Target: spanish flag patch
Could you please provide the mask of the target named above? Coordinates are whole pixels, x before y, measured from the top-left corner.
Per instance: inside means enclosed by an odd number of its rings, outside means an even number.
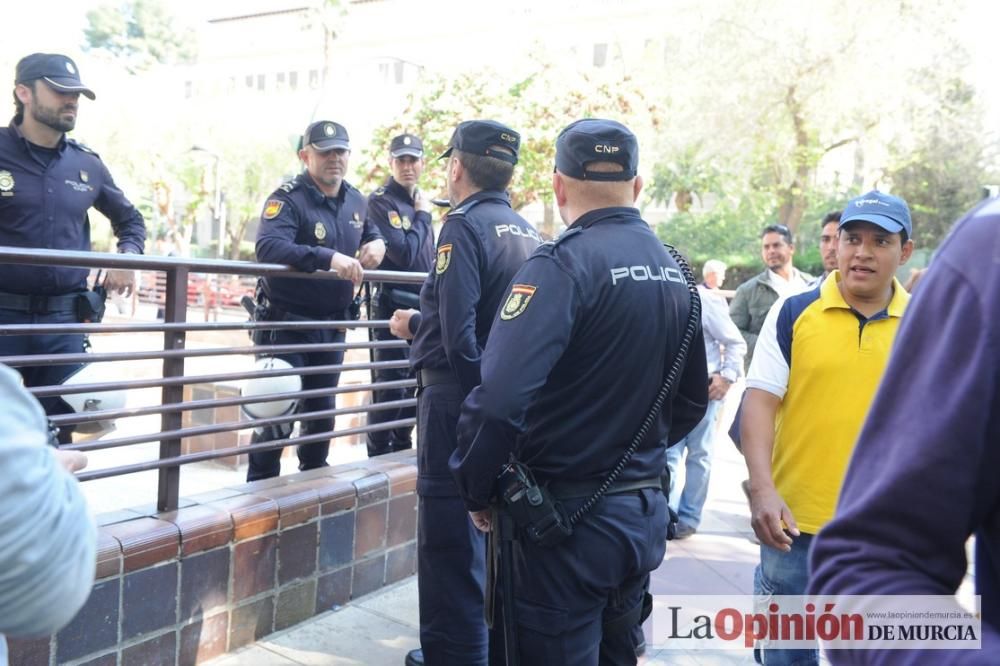
[[[524,284],[513,284],[510,294],[501,311],[501,320],[509,320],[518,317],[526,310],[531,299],[537,289],[536,286]]]
[[[275,218],[280,212],[285,202],[279,200],[271,199],[266,202],[263,214],[263,218],[267,220]]]
[[[437,252],[436,267],[436,274],[440,275],[446,271],[450,264],[452,248],[452,244],[440,245]]]

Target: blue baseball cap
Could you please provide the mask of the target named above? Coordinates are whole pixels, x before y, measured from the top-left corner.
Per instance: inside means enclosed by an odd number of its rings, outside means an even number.
[[[92,90],[81,81],[78,68],[72,59],[62,54],[35,53],[24,57],[16,64],[15,83],[22,84],[37,80],[43,80],[51,87],[58,92],[78,92],[92,100],[96,98]]]
[[[635,135],[621,123],[612,120],[592,119],[577,120],[565,128],[556,139],[556,169],[564,175],[580,180],[627,181],[637,176],[638,160],[638,143]],[[594,162],[611,162],[621,164],[622,171],[609,172],[588,170],[587,165]]]
[[[520,134],[507,126],[492,120],[472,120],[462,122],[457,126],[449,142],[449,146],[439,159],[449,157],[455,149],[462,152],[495,158],[516,165],[518,161],[520,142]],[[507,150],[498,150],[494,147],[501,147]]]
[[[311,123],[306,129],[301,140],[301,146],[310,145],[317,150],[323,152],[336,149],[350,150],[349,136],[345,127],[333,121],[322,120]]]
[[[842,213],[838,229],[854,221],[867,221],[891,233],[904,233],[906,239],[912,238],[912,225],[910,211],[905,201],[900,198],[874,190],[850,200]]]

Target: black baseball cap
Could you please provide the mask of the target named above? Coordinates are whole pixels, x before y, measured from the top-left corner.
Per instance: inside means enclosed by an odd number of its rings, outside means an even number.
[[[335,149],[341,149],[350,150],[349,136],[346,129],[341,125],[332,121],[323,120],[314,122],[308,126],[303,134],[302,141],[303,146],[310,145],[317,150],[326,152]]]
[[[413,134],[404,133],[392,139],[390,146],[390,157],[395,158],[406,156],[411,156],[419,158],[423,156],[423,148],[421,139]]]
[[[472,154],[496,158],[517,165],[518,155],[521,135],[512,129],[495,121],[485,120],[473,120],[460,123],[456,128],[449,143],[449,148],[442,154],[441,158],[450,156],[453,149]],[[513,154],[493,148],[493,146],[502,146],[508,148]]]
[[[59,54],[36,53],[23,57],[16,65],[15,84],[22,84],[38,80],[42,80],[55,90],[59,92],[79,92],[93,101],[96,97],[94,92],[82,83],[77,66],[73,60],[67,56]]]
[[[636,137],[627,127],[617,121],[598,119],[584,119],[576,121],[568,126],[559,134],[556,144],[556,169],[565,175],[579,180],[628,181],[637,176],[638,162],[638,143]],[[612,172],[599,172],[588,170],[587,165],[594,162],[611,162],[620,164],[624,170]]]

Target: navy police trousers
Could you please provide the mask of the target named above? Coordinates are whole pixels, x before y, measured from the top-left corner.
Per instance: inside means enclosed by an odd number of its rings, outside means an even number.
[[[660,490],[645,489],[628,493],[606,496],[574,529],[574,534],[555,548],[544,548],[522,539],[514,544],[514,590],[520,664],[526,666],[632,665],[637,663],[636,642],[640,635],[628,627],[614,631],[605,631],[603,627],[641,604],[648,585],[650,572],[660,566],[665,552],[667,521],[667,501]],[[502,616],[498,611],[490,639],[490,664],[504,665]],[[564,503],[569,512],[575,511],[582,499]]]
[[[457,383],[444,383],[423,388],[418,399],[418,578],[421,644],[426,666],[481,666],[487,663],[488,636],[484,617],[485,535],[474,528],[448,469],[448,459],[455,448],[457,420],[464,395]]]

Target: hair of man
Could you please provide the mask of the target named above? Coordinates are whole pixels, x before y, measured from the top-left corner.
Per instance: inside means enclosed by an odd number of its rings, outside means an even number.
[[[760,234],[761,239],[769,233],[776,233],[782,236],[788,245],[794,245],[794,239],[791,230],[786,225],[780,224],[771,224],[763,228]]]
[[[452,153],[461,163],[472,184],[483,190],[505,191],[510,183],[513,175],[514,165],[499,159],[487,156],[473,154],[455,149]],[[490,146],[494,150],[498,150],[514,154],[508,148],[501,146]]]

